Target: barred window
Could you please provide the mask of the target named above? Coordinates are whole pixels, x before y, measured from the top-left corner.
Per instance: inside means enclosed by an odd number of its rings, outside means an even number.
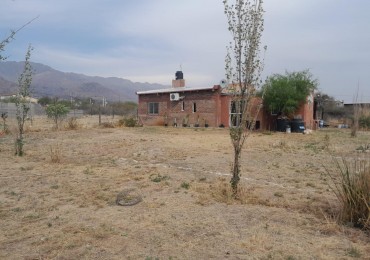
[[[155,102],[152,102],[148,103],[148,114],[159,114],[159,103]]]

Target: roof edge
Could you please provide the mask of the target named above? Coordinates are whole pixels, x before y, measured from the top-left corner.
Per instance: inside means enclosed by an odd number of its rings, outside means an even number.
[[[172,88],[162,89],[143,91],[137,91],[136,93],[137,95],[154,94],[167,93],[186,92],[196,91],[205,90],[217,90],[221,88],[220,85],[215,85],[211,87],[184,87]]]

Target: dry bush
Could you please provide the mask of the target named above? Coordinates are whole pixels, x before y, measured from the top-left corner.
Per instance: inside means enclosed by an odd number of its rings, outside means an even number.
[[[334,192],[341,204],[340,212],[338,217],[341,222],[350,224],[356,227],[362,228],[370,230],[370,160],[364,160],[356,159],[353,163],[343,158],[341,159],[334,159],[337,172],[333,173],[327,170],[327,172],[333,182],[334,186],[332,188]]]
[[[133,127],[137,126],[138,124],[138,123],[136,119],[137,118],[131,117],[126,117],[128,118],[123,118],[118,121],[118,126]]]
[[[0,130],[0,136],[2,136],[10,134],[11,132],[7,126],[4,130]]]
[[[228,182],[225,178],[221,178],[217,180],[217,182],[213,185],[209,185],[209,190],[207,191],[211,194],[212,198],[218,202],[229,204],[242,203],[240,204],[253,203],[256,199],[256,198],[252,191],[247,189],[241,185],[238,186],[237,194],[235,198],[235,196],[232,188],[229,181]]]
[[[340,225],[338,223],[333,217],[326,214],[322,211],[321,212],[323,216],[324,216],[325,220],[324,222],[320,224],[318,228],[322,234],[329,235],[335,235],[339,234],[342,230]]]
[[[114,124],[111,122],[103,122],[102,124],[101,122],[101,127],[106,128],[115,128]]]
[[[66,129],[71,130],[75,130],[79,128],[79,123],[78,125],[77,118],[75,117],[71,117],[67,122]]]
[[[117,121],[117,126],[120,127],[124,126],[124,118],[120,119],[119,119],[118,123]]]
[[[290,145],[284,140],[279,140],[277,141],[273,142],[275,143],[270,144],[270,147],[274,148],[278,148],[284,150],[290,149]]]
[[[52,163],[60,163],[61,161],[62,156],[61,145],[58,143],[53,146],[52,144],[50,147],[50,151],[49,149],[50,154],[50,158]]]

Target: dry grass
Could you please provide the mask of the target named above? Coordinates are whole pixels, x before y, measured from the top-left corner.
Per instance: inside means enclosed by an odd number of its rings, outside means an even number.
[[[50,155],[50,161],[53,163],[60,163],[62,158],[62,152],[61,145],[58,143],[54,144],[56,145],[52,145],[48,146],[51,148],[49,149]]]
[[[242,175],[240,196],[236,201],[232,198],[229,183],[232,154],[229,136],[227,129],[201,129],[162,127],[120,128],[99,128],[97,117],[84,117],[79,120],[79,127],[74,131],[51,131],[52,122],[44,118],[36,118],[31,125],[27,125],[25,156],[21,158],[13,156],[13,139],[11,135],[0,136],[1,170],[0,168],[0,259],[252,259],[365,259],[370,255],[369,236],[364,231],[339,224],[334,219],[341,205],[329,187],[330,179],[325,173],[323,165],[334,171],[330,153],[342,157],[369,156],[369,153],[357,153],[356,148],[369,141],[369,133],[359,131],[356,139],[350,138],[349,131],[344,129],[317,131],[310,135],[277,133],[255,133],[248,141],[242,155]],[[116,205],[117,194],[126,189],[133,189],[140,194],[142,201],[134,206],[125,207]],[[59,162],[55,164],[45,147],[53,147],[56,152],[59,143]],[[111,118],[103,118],[103,122],[111,122]]]
[[[79,128],[79,124],[76,117],[72,117],[70,118],[69,118],[67,122],[66,129],[71,130],[75,130]]]
[[[357,158],[350,160],[343,158],[341,160],[334,158],[335,164],[337,167],[336,172],[332,173],[329,170],[328,173],[334,184],[333,190],[337,197],[341,203],[339,218],[343,223],[349,223],[354,226],[366,229],[370,231],[370,160],[365,158],[365,160]]]

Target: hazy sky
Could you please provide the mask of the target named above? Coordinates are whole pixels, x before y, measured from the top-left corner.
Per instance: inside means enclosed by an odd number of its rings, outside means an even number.
[[[43,63],[61,71],[81,73],[94,76],[109,76],[125,78],[133,81],[170,84],[181,64],[187,86],[208,86],[216,84],[225,76],[224,67],[225,47],[230,40],[226,19],[223,10],[222,0],[49,0],[0,0],[0,39],[5,38],[11,29],[16,29],[35,17],[40,16],[16,35],[15,41],[8,45],[5,52],[9,60],[23,61],[28,44],[34,45],[31,61]],[[262,44],[268,47],[265,59],[264,77],[276,73],[309,69],[320,82],[319,90],[351,103],[359,85],[359,100],[370,102],[370,0],[265,0],[265,30],[263,35]]]

